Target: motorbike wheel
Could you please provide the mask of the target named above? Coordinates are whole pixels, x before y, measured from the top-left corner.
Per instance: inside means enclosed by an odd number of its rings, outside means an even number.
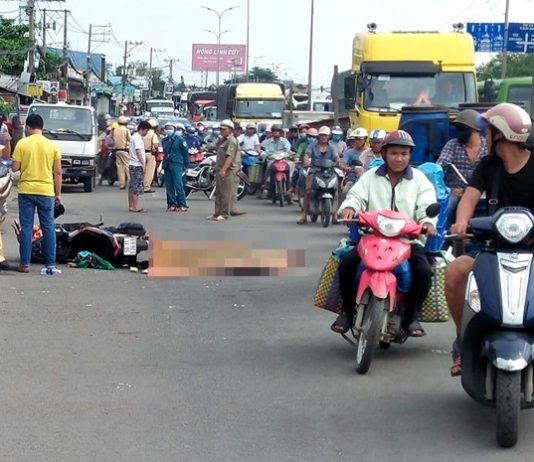
[[[381,326],[387,308],[386,299],[379,299],[371,295],[368,305],[359,309],[366,309],[363,317],[361,329],[357,342],[356,361],[356,372],[360,374],[365,374],[369,370],[374,352],[378,343]]]
[[[521,386],[521,371],[508,372],[498,369],[496,376],[496,394],[495,398],[496,404],[496,417],[497,421],[496,432],[496,438],[499,445],[503,447],[512,447],[517,443],[518,435]]]
[[[323,227],[326,228],[328,227],[330,223],[331,213],[331,208],[332,204],[330,199],[323,199],[322,202],[321,218],[321,222]]]
[[[107,180],[107,182],[109,186],[113,186],[115,182],[115,180],[111,178]]]
[[[163,172],[158,172],[157,177],[157,183],[159,187],[163,187],[164,185],[164,176]]]
[[[239,178],[239,181],[237,189],[237,199],[240,200],[247,194],[247,184],[245,180],[241,178]]]
[[[310,221],[313,223],[317,222],[318,216],[318,214],[313,213],[311,214],[310,215]]]
[[[254,195],[256,192],[259,186],[259,184],[255,183],[248,183],[247,186],[247,194],[252,195]]]
[[[275,198],[278,200],[280,207],[284,207],[284,199],[285,195],[284,191],[285,189],[283,180],[280,180],[276,182],[276,189]]]

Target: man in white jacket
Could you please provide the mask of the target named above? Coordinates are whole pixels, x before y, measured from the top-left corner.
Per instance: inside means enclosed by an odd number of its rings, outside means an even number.
[[[338,213],[342,219],[350,220],[360,211],[366,211],[384,209],[396,210],[425,226],[427,236],[435,235],[436,218],[426,217],[426,207],[436,202],[436,194],[433,186],[423,173],[409,166],[410,156],[415,143],[406,131],[398,130],[392,132],[385,138],[382,150],[382,154],[385,162],[382,166],[371,169],[362,175],[359,180],[349,192]],[[419,337],[427,335],[417,320],[417,315],[431,286],[431,268],[425,253],[422,240],[412,241],[412,249],[409,261],[413,283],[406,297],[406,308],[403,328],[408,336]],[[339,278],[344,310],[331,327],[334,332],[345,333],[352,327],[355,311],[355,294],[353,286],[360,259],[355,249],[343,258],[339,266]]]

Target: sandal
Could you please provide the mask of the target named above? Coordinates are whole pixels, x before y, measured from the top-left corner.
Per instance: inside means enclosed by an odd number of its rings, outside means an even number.
[[[307,220],[305,219],[300,219],[300,220],[296,222],[299,225],[303,225],[307,223]]]
[[[406,330],[405,328],[405,332],[408,337],[412,337],[416,338],[423,337],[427,335],[420,323],[416,320],[413,320],[408,326]]]
[[[128,211],[135,213],[146,213],[146,210],[142,208],[140,209],[131,209]]]
[[[450,372],[451,376],[455,377],[456,376],[460,376],[461,374],[462,369],[461,358],[462,357],[458,356],[454,358],[453,359],[453,363],[451,367]]]
[[[188,212],[188,207],[182,207],[184,206],[180,207],[179,207],[174,210],[177,212],[181,212],[179,213]]]
[[[336,320],[331,326],[331,330],[336,333],[343,334],[347,332],[351,328],[352,324],[350,318],[344,313],[343,313],[338,316]]]
[[[167,212],[176,212],[177,210],[178,209],[174,206],[171,206],[167,208]]]

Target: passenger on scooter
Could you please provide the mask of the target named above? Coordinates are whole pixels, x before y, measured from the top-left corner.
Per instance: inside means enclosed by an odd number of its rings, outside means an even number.
[[[475,169],[458,205],[455,224],[451,225],[451,232],[457,234],[460,239],[465,238],[469,222],[483,192],[493,205],[489,204],[488,213],[494,213],[489,207],[496,209],[509,206],[526,207],[534,211],[534,157],[526,144],[532,125],[529,115],[519,106],[508,103],[501,103],[488,110],[477,118],[477,124],[482,128],[486,128],[486,145],[490,155],[483,158]],[[473,266],[475,251],[470,254],[461,256],[448,265],[445,276],[445,293],[448,305],[458,333],[461,329],[462,318],[467,278]],[[454,376],[461,374],[461,346],[456,339],[453,349],[453,363],[450,374]]]
[[[292,151],[296,152],[298,143],[300,139],[299,134],[299,130],[297,126],[293,125],[289,127],[287,135],[287,140],[289,141],[291,148]]]
[[[263,196],[266,196],[269,188],[269,185],[272,172],[272,165],[273,161],[271,158],[272,155],[280,153],[287,153],[291,151],[291,147],[288,141],[283,135],[283,127],[279,124],[273,124],[271,127],[271,132],[272,136],[261,143],[261,147],[265,154],[260,154],[260,158],[265,159],[264,168],[264,174],[265,182],[263,186]],[[289,179],[289,171],[287,176]]]
[[[260,143],[259,138],[256,132],[256,124],[252,123],[247,124],[245,133],[244,133],[238,137],[238,141],[241,149],[244,151],[255,151],[260,154],[261,150],[261,146]]]
[[[410,135],[406,131],[398,130],[390,133],[384,141],[382,152],[385,162],[382,166],[369,170],[363,174],[355,185],[349,192],[347,198],[341,205],[338,213],[343,220],[352,220],[359,211],[386,209],[396,210],[424,225],[428,237],[436,234],[436,219],[426,217],[426,210],[429,205],[436,203],[436,194],[433,186],[423,173],[409,166],[410,156],[415,145]],[[412,242],[409,262],[413,283],[405,297],[406,303],[403,328],[407,336],[420,337],[427,335],[416,318],[431,285],[431,267],[424,251],[423,242],[417,240]],[[345,333],[352,327],[355,313],[355,300],[354,283],[360,259],[356,251],[352,251],[341,260],[338,271],[343,305],[343,310],[331,327],[334,332]]]
[[[357,138],[357,133],[355,129],[350,134],[347,140],[351,146],[344,154],[341,161],[342,168],[346,173],[346,175],[340,197],[342,202],[344,201],[349,191],[364,172],[360,158],[361,152],[356,149],[353,144]]]
[[[291,177],[291,186],[287,193],[293,196],[293,199],[298,201],[298,197],[294,197],[296,193],[304,189],[304,179],[302,173],[302,159],[309,145],[317,142],[318,132],[316,128],[310,128],[306,125],[305,131],[303,131],[304,135],[304,139],[300,139],[297,151],[294,157],[296,162],[298,163],[295,168]]]
[[[445,172],[444,182],[451,189],[452,193],[449,201],[448,212],[448,225],[453,224],[455,219],[457,205],[467,185],[475,168],[483,157],[487,155],[485,138],[481,137],[480,130],[476,123],[479,113],[472,109],[467,109],[458,113],[457,119],[453,122],[456,127],[456,131],[457,137],[450,140],[444,146],[436,163],[442,166]],[[453,165],[461,175],[463,180],[454,169]]]
[[[331,138],[329,142],[332,146],[337,154],[340,158],[346,150],[347,146],[346,142],[342,139],[343,137],[343,131],[339,125],[337,125],[332,127],[331,132]]]
[[[370,164],[374,159],[382,157],[381,153],[382,149],[382,144],[386,136],[385,130],[380,129],[376,129],[371,132],[369,137],[370,147],[363,150],[361,154],[360,159],[363,163],[364,169],[368,169]]]
[[[305,193],[303,202],[301,218],[296,223],[300,225],[307,223],[308,209],[309,209],[314,173],[314,169],[321,161],[330,160],[334,162],[339,166],[340,162],[340,159],[335,150],[329,143],[330,131],[329,127],[325,126],[321,126],[318,132],[319,138],[317,143],[310,144],[306,152],[303,157],[303,167],[312,166],[305,180]]]

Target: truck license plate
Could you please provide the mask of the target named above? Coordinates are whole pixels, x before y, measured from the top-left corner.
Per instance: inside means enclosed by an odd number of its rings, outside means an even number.
[[[124,237],[123,242],[123,255],[128,256],[135,256],[137,253],[137,238],[135,237]]]

